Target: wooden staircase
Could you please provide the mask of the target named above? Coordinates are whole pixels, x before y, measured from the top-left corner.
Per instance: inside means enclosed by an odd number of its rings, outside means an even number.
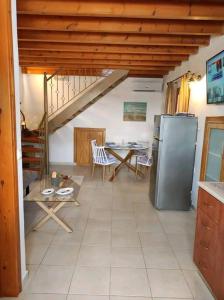
[[[40,177],[42,176],[46,169],[46,154],[45,147],[46,149],[45,129],[44,127],[45,119],[43,118],[39,126],[39,129],[32,131],[22,131],[22,155],[23,169],[24,171],[28,171],[37,172]]]
[[[50,76],[44,75],[44,114],[38,129],[30,132],[22,133],[22,146],[23,170],[38,172],[40,177],[44,174],[49,174],[49,156],[48,135],[63,126],[98,100],[116,86],[128,76],[128,70],[115,70],[104,78],[96,77],[88,84],[85,76],[82,76],[84,80],[84,88],[80,88],[80,77],[78,83],[78,93],[76,93],[75,83],[72,90],[73,95],[69,97],[69,90],[67,93],[69,99],[65,99],[64,94],[65,86],[63,86],[62,104],[58,105],[59,95],[58,97],[59,91],[56,89],[56,104],[52,102],[52,92],[54,84],[54,79],[56,82],[56,86],[58,88],[58,77],[57,72]],[[69,89],[70,83],[67,81],[67,91]],[[64,85],[65,80],[62,76],[62,81]],[[49,88],[50,93],[47,92]]]
[[[63,126],[86,109],[93,104],[112,89],[118,85],[122,81],[126,78],[128,74],[128,70],[114,70],[110,75],[106,77],[96,84],[89,89],[83,94],[75,101],[71,102],[69,106],[66,107],[52,118],[49,119],[48,128],[48,132],[51,133]]]

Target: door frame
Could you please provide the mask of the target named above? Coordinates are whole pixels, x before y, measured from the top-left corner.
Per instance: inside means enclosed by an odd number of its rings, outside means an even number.
[[[207,163],[208,158],[209,142],[211,129],[223,129],[224,131],[224,117],[222,116],[215,116],[213,117],[206,117],[205,124],[204,137],[202,155],[201,164],[200,181],[204,181],[205,179]],[[224,153],[223,151],[222,162],[220,177],[220,181],[224,181],[224,169],[223,171],[224,165]]]
[[[106,132],[106,128],[97,128],[81,127],[74,127],[74,144],[73,142],[74,150],[74,163],[77,163],[77,153],[76,148],[77,142],[76,144],[77,136],[77,130],[90,131],[94,132],[95,131],[102,131],[103,133],[103,141],[105,144]]]
[[[14,81],[13,46],[12,21],[12,17],[11,0],[0,1],[0,45],[1,49],[0,62],[0,74],[4,74],[0,82],[0,138],[1,150],[0,169],[0,246],[0,297],[5,296],[17,296],[21,290],[20,240],[19,225],[19,209],[18,186],[17,159],[16,128],[15,95]]]

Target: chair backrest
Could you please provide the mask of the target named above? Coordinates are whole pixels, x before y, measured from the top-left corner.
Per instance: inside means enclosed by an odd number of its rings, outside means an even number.
[[[151,166],[153,162],[152,157],[147,155],[148,154],[141,156],[138,157],[137,162],[138,164],[147,166]]]
[[[97,140],[92,140],[91,143],[93,159],[93,163],[100,164],[104,164],[108,163],[108,158],[105,151],[104,146],[97,146],[96,141]]]

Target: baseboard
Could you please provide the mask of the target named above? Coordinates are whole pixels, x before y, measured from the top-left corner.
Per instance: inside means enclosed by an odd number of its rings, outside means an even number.
[[[73,162],[50,162],[50,165],[69,165],[73,166],[77,164]]]
[[[23,289],[28,279],[28,274],[29,274],[28,270],[26,270],[24,276],[23,274],[22,283],[22,289]]]

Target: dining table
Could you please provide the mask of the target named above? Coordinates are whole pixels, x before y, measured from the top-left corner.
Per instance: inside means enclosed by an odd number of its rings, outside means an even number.
[[[120,162],[115,168],[115,170],[109,179],[109,181],[113,181],[122,167],[126,166],[132,171],[142,177],[144,176],[144,175],[139,169],[137,173],[136,170],[137,166],[130,163],[133,156],[138,154],[141,151],[145,151],[150,148],[149,147],[149,146],[138,143],[117,144],[115,143],[106,143],[105,145],[105,149],[108,153],[112,155]],[[122,152],[126,152],[126,154],[124,157],[118,153]]]

